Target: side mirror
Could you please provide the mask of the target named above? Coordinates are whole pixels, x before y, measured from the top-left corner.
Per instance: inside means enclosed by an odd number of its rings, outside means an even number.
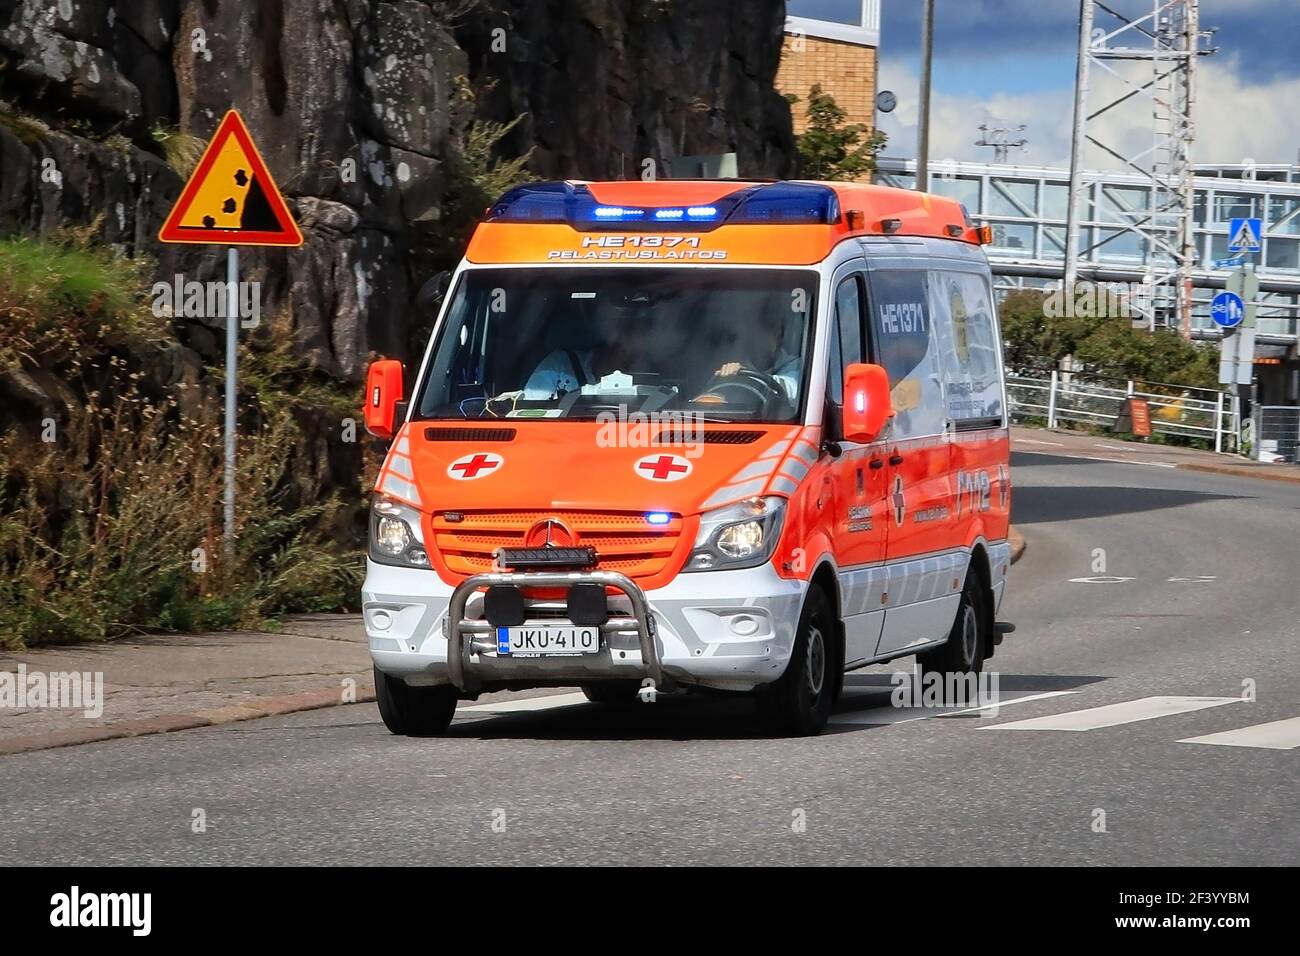
[[[443,270],[425,282],[416,295],[415,304],[418,312],[425,313],[436,311],[440,305],[450,285],[451,271]]]
[[[856,443],[869,443],[877,438],[888,420],[894,413],[891,403],[888,375],[885,369],[878,365],[855,363],[845,369],[842,411],[842,432],[845,440]]]
[[[394,360],[381,360],[370,364],[367,374],[364,416],[366,430],[380,439],[392,439],[399,426],[398,406],[403,400],[403,375],[401,362]]]

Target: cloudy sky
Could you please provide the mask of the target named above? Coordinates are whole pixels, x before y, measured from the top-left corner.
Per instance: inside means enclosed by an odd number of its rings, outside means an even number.
[[[935,0],[935,51],[930,153],[934,160],[991,158],[992,150],[974,146],[980,123],[1014,128],[1023,122],[1029,146],[1010,161],[1038,165],[1068,164],[1079,5],[1078,0]],[[1198,61],[1195,161],[1237,163],[1250,158],[1259,163],[1295,161],[1300,147],[1300,0],[1201,0],[1202,29],[1218,28],[1209,44],[1219,51]],[[882,0],[880,86],[895,91],[900,105],[893,114],[881,116],[881,127],[889,136],[886,156],[915,156],[921,0]],[[1136,152],[1152,142],[1150,100],[1136,97],[1110,118],[1102,139]],[[787,0],[790,13],[839,19],[860,6],[859,0]],[[1115,0],[1107,5],[1133,16],[1151,12],[1153,0]],[[1103,154],[1091,147],[1084,160],[1087,166],[1111,167]],[[1118,83],[1093,70],[1096,84]],[[1097,25],[1112,29],[1118,22],[1103,16]],[[1143,71],[1142,81],[1150,78],[1150,66],[1129,66]]]

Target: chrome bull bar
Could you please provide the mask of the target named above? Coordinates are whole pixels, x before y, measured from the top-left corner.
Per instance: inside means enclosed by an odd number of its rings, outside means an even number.
[[[644,593],[628,576],[617,572],[596,570],[576,572],[487,572],[473,575],[456,586],[451,597],[443,627],[448,643],[447,668],[451,683],[462,691],[474,693],[482,684],[471,672],[473,635],[494,634],[495,628],[487,619],[465,620],[465,611],[471,597],[481,589],[494,585],[509,585],[519,587],[566,588],[578,583],[592,583],[619,590],[629,599],[633,616],[612,617],[598,627],[602,634],[635,631],[639,639],[642,674],[652,679],[659,688],[665,685],[657,647],[655,621]]]

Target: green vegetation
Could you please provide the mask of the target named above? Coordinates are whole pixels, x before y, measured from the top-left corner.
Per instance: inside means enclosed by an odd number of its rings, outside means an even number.
[[[1174,331],[1135,329],[1126,317],[1107,315],[1104,307],[1094,310],[1101,314],[1085,317],[1051,316],[1046,306],[1047,294],[1026,290],[1007,295],[999,309],[1008,369],[1056,367],[1067,354],[1073,357],[1075,370],[1134,380],[1141,383],[1159,383],[1184,387],[1217,388],[1218,352],[1187,341]]]
[[[207,141],[174,128],[159,126],[150,131],[154,140],[161,148],[163,156],[169,166],[181,176],[187,179],[196,167],[207,145]]]
[[[848,114],[817,84],[810,89],[806,113],[807,124],[804,132],[796,138],[800,165],[800,175],[807,179],[852,181],[863,179],[876,168],[875,158],[886,142],[886,135],[878,130],[868,133],[869,126],[859,124],[844,124]],[[799,101],[796,96],[786,96],[792,104]]]
[[[438,269],[454,267],[473,228],[482,217],[484,209],[509,189],[533,178],[527,168],[533,149],[511,159],[500,158],[502,141],[514,131],[527,115],[523,113],[506,123],[471,118],[476,108],[476,95],[467,78],[463,76],[455,78],[451,110],[462,121],[445,162],[445,181],[442,216],[436,227],[422,235],[417,242],[418,257]],[[427,333],[427,327],[419,323],[412,334],[418,337]],[[492,88],[488,84],[479,91],[485,95]]]
[[[362,494],[328,495],[311,457],[328,439],[320,422],[340,420],[307,402],[354,412],[338,388],[312,382],[286,358],[282,328],[266,329],[267,349],[244,349],[249,387],[242,399],[237,548],[227,559],[221,540],[222,441],[219,392],[203,383],[196,367],[186,372],[167,320],[153,316],[145,297],[147,264],[89,251],[73,236],[56,242],[0,241],[0,381],[6,391],[30,396],[31,402],[0,409],[0,648],[81,640],[111,639],[131,632],[264,626],[279,613],[341,609],[355,605],[362,564],[354,520]]]
[[[22,142],[28,145],[34,145],[45,139],[50,133],[50,128],[46,123],[15,108],[3,100],[0,100],[0,125],[6,128]]]

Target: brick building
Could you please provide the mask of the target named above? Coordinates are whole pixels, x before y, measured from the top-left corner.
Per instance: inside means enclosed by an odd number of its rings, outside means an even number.
[[[795,132],[800,134],[805,126],[808,91],[817,83],[848,113],[847,122],[874,128],[880,30],[880,0],[789,0],[782,56],[776,84],[781,93],[797,95],[800,99],[792,108]]]

